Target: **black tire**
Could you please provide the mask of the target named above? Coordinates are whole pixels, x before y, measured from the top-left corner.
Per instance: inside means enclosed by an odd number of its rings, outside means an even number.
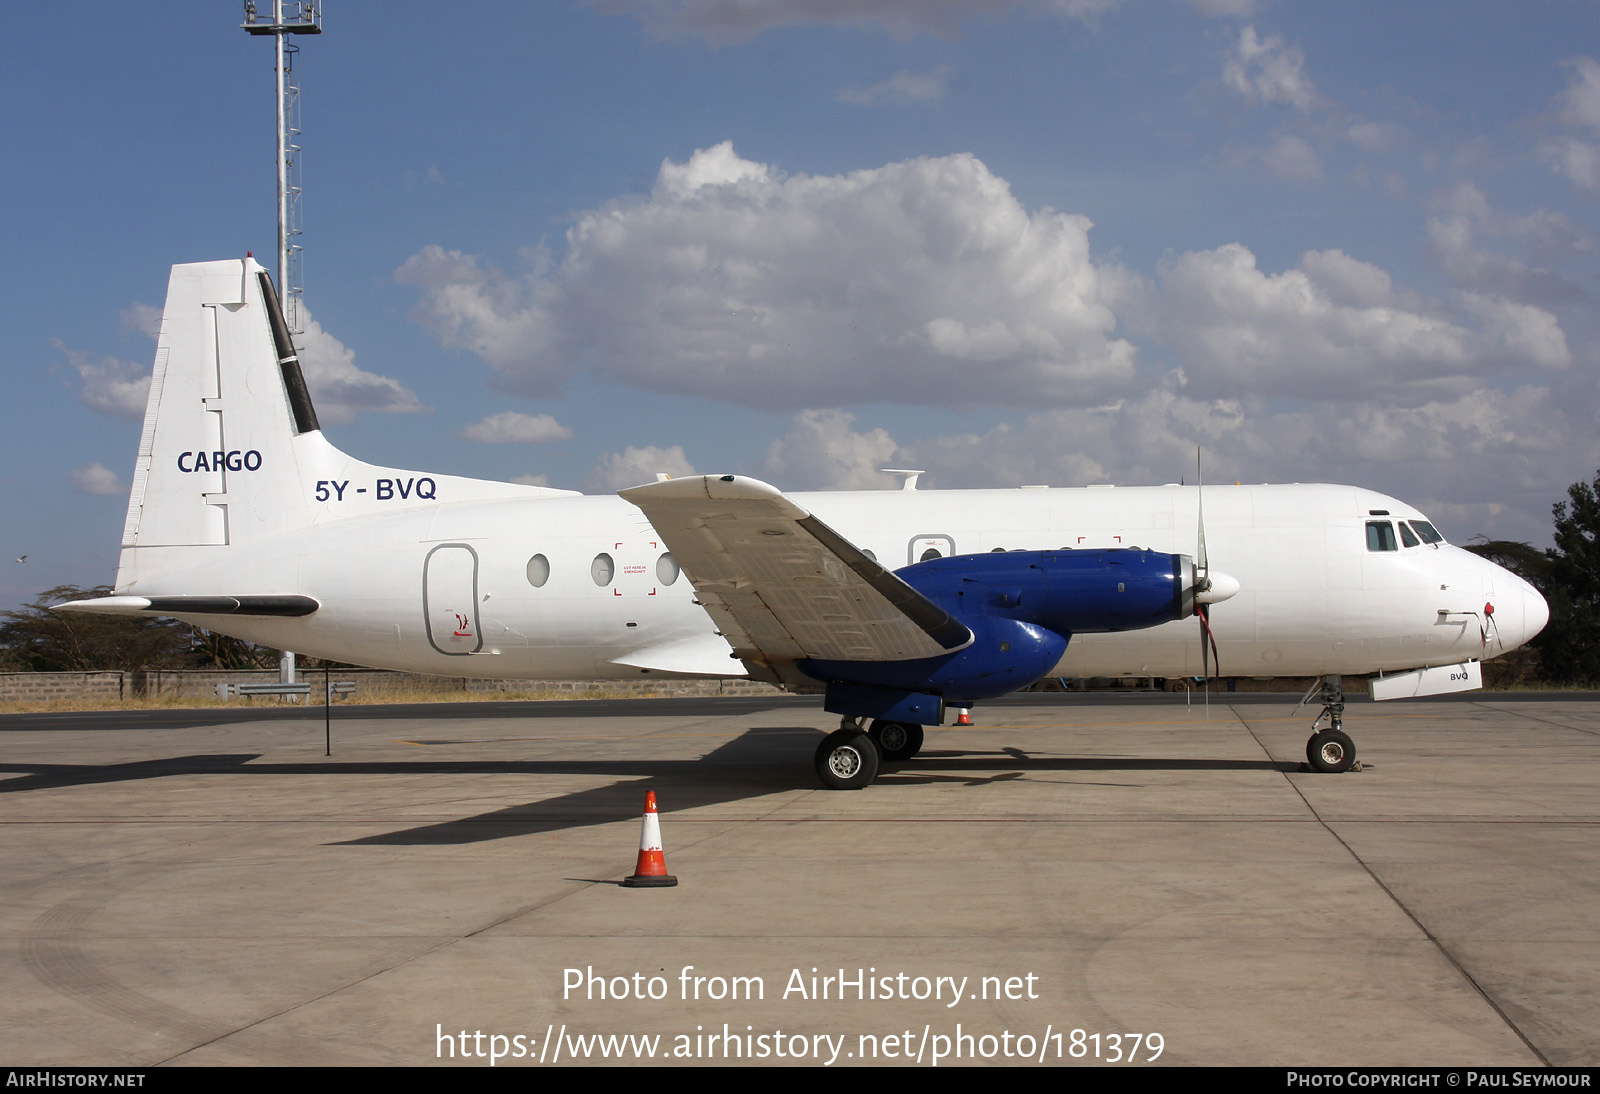
[[[1326,729],[1312,735],[1308,740],[1306,750],[1308,762],[1314,770],[1325,773],[1342,773],[1350,770],[1356,761],[1356,750],[1351,738],[1340,730]]]
[[[882,759],[890,761],[903,761],[914,757],[920,750],[924,741],[924,728],[918,724],[875,720],[869,730],[869,735],[878,749]]]
[[[865,788],[875,780],[881,763],[878,749],[868,734],[856,729],[840,729],[828,735],[819,746],[815,755],[815,769],[824,786],[834,790],[857,790]]]

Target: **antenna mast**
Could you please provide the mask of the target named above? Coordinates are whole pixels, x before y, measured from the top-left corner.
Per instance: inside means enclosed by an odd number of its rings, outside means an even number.
[[[321,34],[319,0],[272,0],[270,18],[258,12],[256,0],[245,0],[243,29],[255,36],[271,35],[274,39],[276,60],[277,148],[278,289],[288,326],[293,334],[303,333],[299,320],[299,304],[302,293],[300,260],[302,248],[293,240],[301,234],[300,221],[299,146],[293,142],[299,135],[299,87],[294,81],[293,61],[300,48],[286,39],[292,34]]]
[[[271,0],[270,22],[258,12],[255,0],[245,0],[243,29],[255,36],[272,35],[275,41],[277,126],[277,202],[278,248],[277,283],[280,302],[291,334],[303,333],[299,318],[302,291],[300,261],[301,247],[292,240],[302,233],[299,224],[301,191],[298,158],[300,149],[293,139],[299,136],[299,89],[292,76],[293,59],[300,47],[286,40],[292,34],[321,34],[319,0]],[[296,659],[294,651],[280,650],[280,684],[294,684],[296,674]]]

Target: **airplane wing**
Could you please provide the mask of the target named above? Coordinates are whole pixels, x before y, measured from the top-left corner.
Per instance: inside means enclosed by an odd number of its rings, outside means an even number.
[[[619,492],[643,511],[697,591],[697,596],[751,676],[803,690],[820,690],[820,683],[796,669],[794,662],[808,658],[871,662],[928,658],[958,651],[973,642],[972,631],[774,488],[757,480],[735,476],[702,476],[662,481]]]

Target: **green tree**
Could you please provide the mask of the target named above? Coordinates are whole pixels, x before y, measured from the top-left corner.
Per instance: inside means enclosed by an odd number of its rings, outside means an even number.
[[[1554,682],[1600,684],[1600,471],[1592,484],[1578,481],[1568,488],[1568,500],[1553,505],[1555,546],[1547,552],[1548,568],[1542,590],[1550,607],[1550,621],[1538,641],[1545,678]]]
[[[1479,536],[1476,542],[1464,544],[1464,549],[1486,559],[1519,576],[1542,591],[1548,581],[1551,564],[1548,552],[1525,542],[1516,541],[1492,540]]]
[[[16,611],[0,612],[0,643],[11,655],[11,659],[22,671],[84,671],[171,667],[182,663],[192,644],[189,629],[173,620],[157,617],[130,617],[51,611],[49,606],[66,601],[110,595],[109,587],[84,588],[65,584],[45,591],[33,602]]]
[[[19,610],[0,612],[0,663],[12,671],[80,671],[204,667],[231,668],[259,666],[270,652],[230,637],[212,634],[173,619],[153,615],[123,616],[51,611],[51,604],[110,595],[110,588],[63,585],[44,591],[35,601]]]

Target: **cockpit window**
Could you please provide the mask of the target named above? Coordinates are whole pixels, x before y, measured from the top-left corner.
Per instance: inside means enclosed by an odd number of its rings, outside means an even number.
[[[1409,548],[1412,547],[1420,546],[1420,541],[1408,523],[1403,521],[1399,523],[1402,545]]]
[[[1412,520],[1410,523],[1425,544],[1435,544],[1443,541],[1443,537],[1439,534],[1431,523],[1421,520]]]
[[[1368,521],[1366,525],[1367,543],[1368,550],[1372,552],[1390,552],[1397,551],[1398,547],[1393,527],[1389,521]]]

